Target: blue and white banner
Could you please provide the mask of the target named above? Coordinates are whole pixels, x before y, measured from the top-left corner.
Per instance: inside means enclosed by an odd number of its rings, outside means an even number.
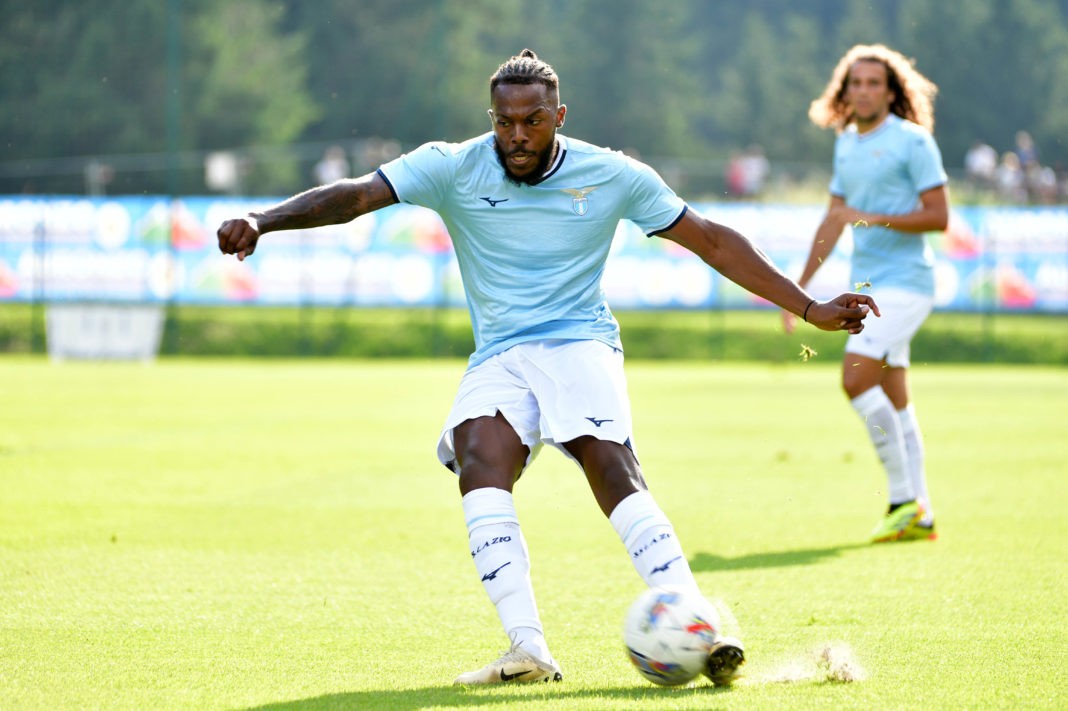
[[[447,231],[433,211],[399,204],[339,226],[271,233],[253,258],[242,262],[219,253],[214,232],[223,220],[277,203],[277,199],[126,197],[105,198],[8,196],[0,199],[0,301],[80,302],[85,301],[194,304],[410,306],[464,306],[463,290]],[[932,236],[937,262],[937,309],[962,311],[1068,312],[1068,208],[964,207],[954,210],[947,232]],[[603,283],[610,303],[616,309],[771,308],[769,304],[731,283],[670,240],[646,237],[635,225],[623,221],[617,232]],[[824,209],[820,206],[711,203],[695,205],[702,213],[747,235],[789,275],[798,276]],[[848,282],[848,259],[852,244],[848,229],[810,286],[815,296],[828,297],[855,287]]]

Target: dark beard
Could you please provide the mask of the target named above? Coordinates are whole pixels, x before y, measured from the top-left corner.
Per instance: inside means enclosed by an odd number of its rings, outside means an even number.
[[[518,176],[511,172],[506,161],[506,156],[495,139],[493,144],[499,163],[503,169],[507,180],[516,185],[534,185],[540,182],[549,166],[555,144],[555,140],[539,155],[534,170],[525,176]]]

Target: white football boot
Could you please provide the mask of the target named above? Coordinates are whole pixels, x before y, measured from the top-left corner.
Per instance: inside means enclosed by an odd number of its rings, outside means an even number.
[[[479,670],[464,673],[455,678],[454,685],[476,685],[558,681],[562,681],[562,672],[555,662],[543,662],[519,647],[515,645],[498,659]]]

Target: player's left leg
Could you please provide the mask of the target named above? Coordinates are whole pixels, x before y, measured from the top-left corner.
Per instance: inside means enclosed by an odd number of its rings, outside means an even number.
[[[888,367],[884,376],[883,387],[896,408],[906,449],[906,464],[915,495],[923,509],[923,517],[904,532],[903,539],[928,539],[933,540],[936,536],[934,525],[934,516],[927,485],[925,465],[925,451],[923,437],[915,411],[915,407],[910,398],[908,379],[908,367]]]
[[[582,468],[599,506],[620,536],[638,573],[649,586],[674,585],[697,591],[697,586],[672,526],[647,489],[633,448],[631,411],[621,352],[598,341],[546,341],[522,345],[516,349],[524,355],[524,375],[540,407],[542,439],[552,443]]]
[[[647,489],[633,453],[626,445],[584,436],[563,445],[583,469],[597,502],[624,544],[631,562],[645,583],[650,586],[672,586],[700,592],[672,525]]]
[[[623,543],[634,568],[647,585],[683,588],[701,594],[674,528],[647,488],[633,446],[631,414],[620,353],[597,343],[588,343],[564,350],[565,361],[551,356],[541,359],[538,369],[544,376],[536,390],[543,415],[544,435],[582,468],[597,502]],[[718,687],[734,682],[745,659],[742,643],[735,638],[718,636],[708,655],[705,674]]]
[[[701,594],[672,524],[647,489],[636,458],[628,446],[587,436],[583,436],[565,444],[567,450],[582,467],[597,501],[623,543],[636,570],[648,586],[683,588]],[[717,686],[729,686],[738,676],[738,669],[745,661],[743,644],[736,638],[719,635],[709,651],[704,674]]]

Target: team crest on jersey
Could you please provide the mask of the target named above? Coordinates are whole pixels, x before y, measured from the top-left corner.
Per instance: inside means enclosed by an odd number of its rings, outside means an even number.
[[[577,189],[564,188],[562,191],[572,196],[573,200],[572,207],[575,214],[581,217],[587,214],[589,210],[589,201],[587,195],[597,189],[598,186]]]

